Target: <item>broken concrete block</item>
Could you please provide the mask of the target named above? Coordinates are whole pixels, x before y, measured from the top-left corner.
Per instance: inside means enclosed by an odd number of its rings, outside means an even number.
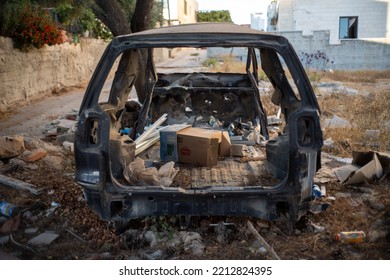
[[[241,144],[232,144],[231,147],[231,156],[244,156],[244,150],[246,146]]]
[[[58,135],[56,138],[57,142],[62,143],[66,141],[67,142],[73,143],[75,138],[75,134],[73,133],[70,133],[66,134]]]
[[[16,231],[19,229],[20,221],[21,221],[20,216],[17,216],[11,219],[6,221],[0,228],[0,233],[3,233],[8,234]]]
[[[25,161],[30,163],[35,162],[43,158],[47,155],[47,151],[41,148],[39,148],[35,150],[28,154],[22,159],[25,160]]]
[[[0,260],[18,260],[20,259],[15,256],[15,252],[10,254],[0,250]]]
[[[26,229],[25,229],[24,233],[27,234],[35,234],[38,230],[38,228],[28,228]]]
[[[76,122],[75,120],[61,119],[60,119],[58,124],[57,127],[57,132],[60,133],[65,133],[72,129],[75,126]]]
[[[23,153],[25,149],[24,140],[22,136],[4,136],[0,137],[0,159],[4,159],[14,157],[19,155]]]
[[[8,243],[10,238],[9,239],[9,235],[4,236],[0,237],[0,246],[2,246]]]
[[[350,122],[336,115],[333,115],[333,117],[329,119],[330,118],[325,119],[324,124],[325,127],[332,128],[350,127],[351,126]]]
[[[231,147],[231,156],[247,157],[252,158],[262,157],[262,153],[260,150],[256,150],[256,148],[252,146],[248,146],[243,144],[232,144]]]
[[[40,246],[45,246],[49,245],[59,237],[59,234],[58,234],[51,232],[47,231],[29,240],[28,243],[29,245]]]
[[[73,152],[74,150],[74,143],[68,142],[69,141],[64,141],[62,144],[64,148]]]

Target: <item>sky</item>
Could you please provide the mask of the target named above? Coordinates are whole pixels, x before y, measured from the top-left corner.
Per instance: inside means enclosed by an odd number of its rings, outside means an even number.
[[[266,15],[268,6],[271,0],[197,0],[198,4],[198,10],[202,11],[203,10],[229,10],[231,16],[234,23],[239,24],[250,24],[250,17],[251,13],[257,13],[262,12]]]

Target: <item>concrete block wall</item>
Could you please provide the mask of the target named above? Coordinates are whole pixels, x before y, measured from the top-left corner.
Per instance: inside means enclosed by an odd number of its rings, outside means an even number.
[[[328,69],[341,70],[385,70],[390,69],[390,43],[390,39],[381,38],[375,39],[357,39],[341,40],[339,45],[333,45],[329,44],[330,31],[314,31],[312,36],[303,36],[301,32],[297,31],[295,32],[272,32],[275,34],[285,36],[293,46],[300,58],[304,60],[304,53],[313,54],[319,51],[325,54],[330,60],[326,68]]]
[[[286,32],[272,32],[273,34],[285,36],[290,42],[294,48],[297,54],[300,58],[304,67],[320,70],[386,70],[390,69],[390,39],[369,39],[361,40],[357,39],[343,40],[337,45],[333,45],[329,44],[330,31],[314,31],[312,35],[303,36],[301,31],[288,31]],[[207,57],[217,57],[229,55],[233,56],[239,61],[246,62],[247,50],[244,48],[234,48],[233,50],[224,48],[210,48],[207,53]],[[320,59],[312,58],[312,62],[306,65],[307,55],[318,53],[322,54]],[[330,60],[328,62],[324,61],[323,56]]]
[[[14,106],[19,104],[28,102],[66,87],[76,86],[89,80],[99,60],[107,45],[108,44],[101,40],[86,38],[88,39],[81,38],[80,43],[76,45],[68,43],[60,44],[62,45],[46,46],[41,49],[34,49],[26,53],[13,48],[12,40],[9,38],[0,37],[0,112],[5,112]]]

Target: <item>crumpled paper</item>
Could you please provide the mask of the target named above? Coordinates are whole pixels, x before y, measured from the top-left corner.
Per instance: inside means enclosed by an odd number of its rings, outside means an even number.
[[[135,184],[148,185],[157,186],[161,186],[167,187],[171,185],[175,176],[176,176],[180,169],[174,167],[175,163],[171,161],[165,164],[158,169],[154,167],[145,168],[145,163],[143,159],[137,157],[134,161],[129,164],[124,170],[124,176],[126,180],[130,183]]]

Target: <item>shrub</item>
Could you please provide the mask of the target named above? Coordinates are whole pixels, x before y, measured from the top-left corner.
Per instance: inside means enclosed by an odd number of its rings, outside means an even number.
[[[57,27],[51,18],[50,14],[38,7],[35,7],[31,5],[25,5],[21,13],[20,21],[16,29],[14,36],[16,40],[16,46],[23,51],[27,51],[33,47],[38,48],[42,48],[45,44],[49,45],[53,45],[62,43],[61,35],[61,31]]]
[[[22,11],[26,6],[31,4],[29,0],[0,0],[0,35],[7,37],[13,37],[13,36],[20,21]]]

